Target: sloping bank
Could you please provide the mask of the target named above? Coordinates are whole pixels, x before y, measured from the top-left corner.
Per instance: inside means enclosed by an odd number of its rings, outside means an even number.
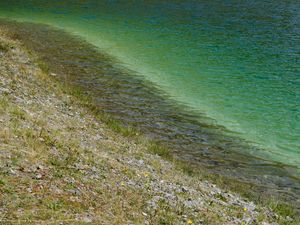
[[[196,173],[192,174],[176,162],[167,161],[160,156],[169,156],[167,150],[143,138],[130,129],[122,127],[105,115],[97,114],[87,98],[81,95],[80,90],[65,86],[56,80],[54,74],[47,74],[46,65],[20,43],[8,37],[5,30],[1,30],[0,37],[0,192],[0,223],[9,224],[204,224],[299,224],[294,217],[293,211],[287,207],[276,212],[280,204],[273,203],[267,206],[261,206],[228,191],[223,190],[203,179]]]

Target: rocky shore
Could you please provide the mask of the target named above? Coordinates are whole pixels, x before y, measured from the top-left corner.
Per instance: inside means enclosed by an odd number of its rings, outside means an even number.
[[[0,196],[0,224],[299,224],[292,216],[281,216],[270,207],[258,205],[233,193],[223,190],[210,182],[188,174],[176,166],[174,162],[166,161],[153,152],[154,144],[143,138],[137,138],[114,131],[112,126],[85,106],[85,100],[69,93],[64,86],[55,79],[56,74],[48,74],[37,57],[18,42],[8,37],[5,30],[0,30]]]

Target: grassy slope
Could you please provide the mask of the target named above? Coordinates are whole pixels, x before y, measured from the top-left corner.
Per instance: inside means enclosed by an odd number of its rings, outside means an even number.
[[[97,115],[88,100],[79,91],[63,86],[47,73],[47,67],[36,59],[34,55],[25,50],[20,43],[8,39],[2,30],[0,34],[0,174],[0,224],[159,224],[268,224],[272,222],[283,224],[297,224],[297,221],[292,221],[286,214],[293,215],[289,208],[283,210],[284,217],[273,212],[269,209],[258,206],[234,194],[224,191],[195,175],[190,177],[176,164],[163,160],[158,154],[169,158],[169,151],[140,137],[135,137],[135,131],[121,126],[104,115]]]

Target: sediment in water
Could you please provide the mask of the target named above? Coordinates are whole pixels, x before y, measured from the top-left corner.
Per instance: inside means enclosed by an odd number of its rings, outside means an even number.
[[[255,222],[268,224],[272,222],[284,223],[288,221],[297,222],[293,218],[282,216],[264,207],[257,205],[230,192],[226,192],[215,185],[196,176],[188,176],[174,164],[166,161],[157,155],[148,152],[160,148],[144,139],[125,137],[113,131],[113,124],[103,123],[104,118],[92,111],[86,98],[74,92],[74,88],[63,84],[47,71],[45,65],[33,53],[29,53],[19,42],[9,39],[1,26],[0,31],[0,141],[0,169],[1,217],[0,222],[6,224],[58,223],[75,224],[87,223],[93,224],[233,224]]]
[[[200,118],[189,111],[184,110],[185,106],[171,101],[152,84],[141,79],[137,76],[133,76],[134,71],[127,71],[119,66],[113,58],[102,53],[97,49],[79,38],[70,35],[62,31],[46,26],[27,23],[19,23],[1,22],[2,26],[7,27],[29,48],[35,50],[42,60],[46,61],[49,66],[50,72],[55,73],[61,81],[81,87],[92,95],[95,103],[99,109],[111,115],[116,119],[136,127],[145,134],[163,143],[173,149],[175,155],[191,164],[201,166],[211,173],[219,174],[264,187],[267,192],[271,190],[271,194],[285,195],[289,200],[299,199],[300,182],[297,169],[290,166],[254,157],[246,152],[257,151],[256,147],[238,138],[228,135],[224,128],[206,124],[206,118]]]
[[[97,106],[101,110],[128,124],[136,126],[151,137],[159,140],[174,150],[173,154],[191,164],[205,168],[208,172],[221,173],[226,176],[243,181],[266,186],[261,189],[272,194],[285,192],[285,198],[295,199],[297,195],[297,183],[292,180],[297,178],[288,175],[291,168],[254,158],[246,154],[239,153],[241,147],[249,147],[249,146],[223,134],[222,129],[218,127],[209,126],[204,123],[195,122],[192,114],[185,112],[164,96],[151,85],[130,75],[128,71],[121,70],[110,57],[100,53],[94,47],[77,38],[63,32],[63,31],[40,25],[11,23],[12,22],[2,22],[0,26],[8,28],[14,37],[21,40],[27,48],[34,50],[42,60],[46,61],[50,68],[43,68],[56,75],[60,82],[65,82],[69,85],[79,86],[89,92]],[[284,190],[288,187],[294,188],[292,192]],[[258,169],[264,168],[261,172],[257,173]]]

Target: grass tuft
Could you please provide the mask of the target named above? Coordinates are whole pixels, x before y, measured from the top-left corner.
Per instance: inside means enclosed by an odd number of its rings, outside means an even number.
[[[273,199],[271,199],[269,203],[269,207],[278,214],[283,217],[287,217],[288,216],[293,218],[296,217],[296,212],[294,207],[290,205],[283,202],[278,201]]]
[[[0,51],[5,52],[7,52],[11,49],[15,48],[15,45],[14,47],[13,43],[5,41],[2,41],[0,38]]]
[[[152,141],[152,142],[149,143],[148,147],[148,151],[152,153],[153,154],[159,155],[160,156],[166,159],[171,159],[172,157],[170,150],[166,147],[158,143]]]

